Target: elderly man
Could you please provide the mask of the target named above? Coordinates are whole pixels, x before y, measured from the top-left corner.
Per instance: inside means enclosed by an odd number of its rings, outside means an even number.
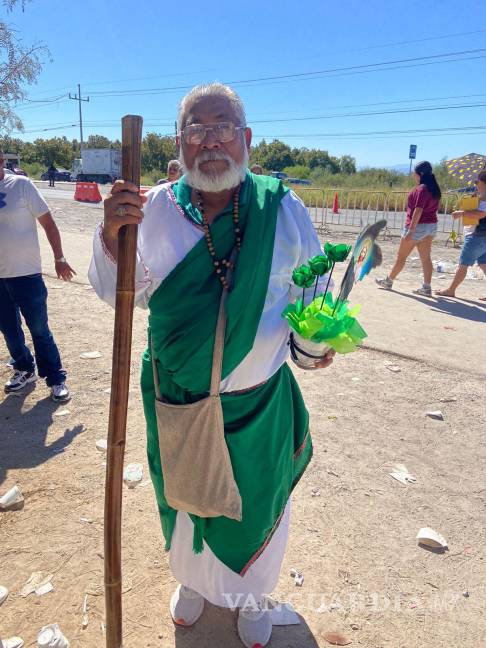
[[[118,230],[126,223],[139,223],[138,260],[136,274],[136,304],[149,309],[149,346],[143,357],[142,391],[147,428],[148,458],[172,572],[180,584],[171,598],[170,611],[175,624],[193,625],[202,614],[205,599],[218,606],[239,608],[238,634],[247,648],[267,645],[273,628],[264,598],[277,584],[288,535],[291,493],[313,455],[307,412],[297,384],[287,364],[289,330],[280,313],[294,296],[291,280],[292,269],[322,251],[304,204],[277,179],[251,174],[247,169],[251,135],[240,98],[231,88],[217,83],[193,88],[181,102],[178,120],[180,155],[185,175],[174,184],[156,187],[141,198],[135,186],[119,181],[105,202],[104,224],[96,234],[89,278],[100,297],[114,305]],[[208,426],[204,413],[190,426],[178,427],[178,415],[183,419],[213,398],[222,403],[222,430],[216,415]],[[222,501],[213,501],[208,514],[197,514],[199,503],[219,492]],[[177,505],[190,490],[196,502]],[[323,368],[332,363],[333,351],[321,364]],[[217,445],[220,431],[224,449]],[[182,443],[174,455],[173,443]],[[217,449],[208,453],[208,443]],[[221,479],[228,488],[220,489]],[[224,352],[221,366],[222,339]]]
[[[157,185],[164,184],[168,182],[174,182],[179,179],[182,174],[181,164],[179,160],[170,160],[167,165],[167,178],[160,179],[157,183]]]
[[[57,277],[70,281],[75,273],[69,265],[63,255],[60,233],[45,201],[35,186],[28,178],[17,175],[6,175],[4,171],[4,154],[0,150],[0,328],[13,361],[14,373],[4,386],[5,392],[16,392],[37,380],[36,365],[40,376],[44,378],[51,391],[51,399],[59,403],[70,400],[70,394],[65,382],[66,378],[58,349],[48,325],[47,300],[47,289],[41,275],[41,259],[37,228],[37,222],[43,227],[53,252]],[[35,360],[26,344],[22,328],[21,313],[31,334],[35,353]]]

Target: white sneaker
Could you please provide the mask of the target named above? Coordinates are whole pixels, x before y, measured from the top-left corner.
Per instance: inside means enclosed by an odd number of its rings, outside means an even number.
[[[69,391],[65,383],[54,385],[51,388],[51,399],[55,402],[66,402],[70,400],[71,396]]]
[[[263,648],[269,642],[272,631],[272,623],[268,610],[249,608],[241,608],[239,614],[237,624],[238,633],[241,640],[246,648]]]
[[[6,393],[13,392],[20,390],[28,384],[37,381],[37,376],[35,372],[31,372],[23,371],[16,370],[13,375],[6,383],[4,387],[4,390]]]
[[[430,284],[429,286],[423,285],[423,286],[415,290],[413,290],[413,293],[418,295],[430,297],[432,296],[432,292]]]
[[[190,588],[179,584],[171,598],[170,605],[170,613],[175,624],[182,626],[191,626],[196,623],[203,611],[204,607],[204,597]]]
[[[382,289],[391,290],[393,286],[393,282],[387,275],[385,278],[377,279],[375,279],[375,283],[379,285]]]

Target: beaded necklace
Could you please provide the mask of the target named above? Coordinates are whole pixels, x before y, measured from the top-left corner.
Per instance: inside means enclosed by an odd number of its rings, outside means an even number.
[[[228,283],[226,279],[226,274],[229,268],[233,269],[235,265],[225,258],[217,259],[213,241],[211,235],[208,221],[205,215],[204,210],[202,195],[199,190],[194,190],[197,197],[197,207],[201,214],[203,223],[203,230],[209,253],[212,259],[216,274],[220,280],[224,288],[228,289]],[[235,244],[238,251],[241,249],[241,232],[239,226],[239,201],[240,185],[235,191],[233,198],[233,225],[235,237]],[[223,274],[223,268],[226,268],[226,272]]]

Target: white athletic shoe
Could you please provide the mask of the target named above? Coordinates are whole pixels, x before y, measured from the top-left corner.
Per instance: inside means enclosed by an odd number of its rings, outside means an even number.
[[[239,612],[237,626],[239,637],[246,648],[263,648],[269,642],[272,631],[272,624],[268,610],[249,608],[242,608]]]
[[[203,611],[204,607],[204,597],[190,588],[179,584],[171,598],[170,605],[170,613],[173,620],[176,625],[185,626],[191,626],[196,623]]]
[[[375,279],[375,283],[379,285],[382,289],[391,290],[393,286],[393,281],[387,276],[384,278]]]
[[[20,390],[28,384],[37,381],[37,376],[35,372],[31,372],[23,371],[16,370],[13,375],[6,383],[4,387],[4,390],[6,393],[13,392]]]
[[[66,402],[70,400],[71,396],[69,391],[65,383],[54,385],[51,388],[51,399],[55,402]]]

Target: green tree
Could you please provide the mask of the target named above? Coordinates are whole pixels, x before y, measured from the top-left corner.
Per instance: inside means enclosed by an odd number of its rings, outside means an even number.
[[[302,165],[294,165],[296,166],[285,167],[283,170],[288,176],[292,178],[307,179],[310,177],[311,171],[309,167]]]
[[[17,138],[13,138],[7,135],[2,136],[4,137],[0,137],[0,146],[2,150],[6,153],[17,153],[22,154],[24,146],[24,142]]]
[[[111,148],[112,144],[111,140],[106,137],[102,135],[95,134],[93,135],[89,135],[87,143],[87,148]]]
[[[340,169],[339,161],[337,158],[330,156],[327,151],[318,149],[303,149],[304,164],[310,168],[311,170],[319,167],[332,174],[339,173]]]
[[[52,163],[59,167],[70,167],[74,158],[72,144],[66,137],[57,137],[49,139],[37,139],[33,142],[36,149],[36,161],[48,166]]]
[[[344,155],[339,159],[340,172],[346,174],[352,174],[356,173],[356,159],[348,155]]]
[[[291,148],[283,142],[275,140],[268,144],[263,139],[259,144],[254,147],[251,152],[250,159],[251,163],[259,163],[265,169],[272,171],[282,171],[285,167],[293,165],[292,152]]]
[[[42,68],[42,61],[49,53],[45,45],[41,43],[35,43],[31,45],[25,45],[17,35],[16,30],[10,25],[0,19],[0,133],[10,133],[13,129],[22,130],[23,126],[21,119],[14,111],[13,106],[25,100],[27,95],[26,87],[34,83],[38,77]],[[19,0],[3,0],[3,6],[11,12]],[[25,1],[21,0],[22,11],[25,6]]]
[[[168,161],[177,157],[177,151],[174,138],[170,136],[165,136],[155,133],[148,133],[143,139],[142,143],[141,160],[141,164],[143,172],[149,172],[153,170],[158,170],[162,173],[165,173]]]

